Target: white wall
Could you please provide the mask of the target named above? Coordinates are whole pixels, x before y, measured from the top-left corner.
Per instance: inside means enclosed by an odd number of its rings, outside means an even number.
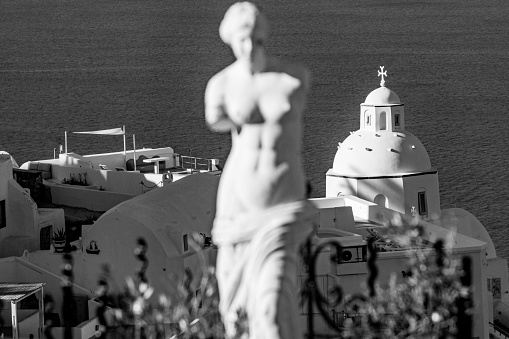
[[[36,221],[38,223],[31,225],[27,225],[27,230],[28,236],[12,236],[4,238],[0,238],[0,257],[15,256],[21,256],[25,250],[32,252],[40,250],[40,230],[44,227],[52,225],[54,230],[57,229],[63,229],[65,225],[64,213],[62,209],[43,209],[38,209],[38,217]]]
[[[401,213],[410,215],[412,206],[417,207],[417,192],[419,188],[423,187],[426,191],[428,214],[425,220],[432,219],[438,219],[440,216],[440,200],[438,179],[438,175],[435,173],[424,174],[411,176],[364,179],[345,178],[332,175],[329,170],[326,177],[326,197],[336,197],[339,191],[344,195],[353,195],[368,201],[373,202],[378,193],[384,195],[387,199],[389,208]]]
[[[53,204],[84,208],[94,211],[106,211],[121,203],[134,197],[135,195],[114,192],[102,191],[95,189],[90,189],[75,185],[50,185],[52,201]]]
[[[113,170],[117,167],[121,167],[125,168],[124,153],[122,152],[116,152],[112,153],[108,153],[89,155],[84,155],[82,158],[93,163],[96,169],[98,164],[102,164],[106,165],[109,169]],[[137,149],[135,153],[131,150],[127,150],[126,153],[125,160],[133,159],[135,155],[137,160],[140,155],[144,155],[149,158],[150,158],[156,155],[163,157],[170,157],[170,160],[166,160],[166,168],[175,167],[174,150],[170,147],[165,147],[163,148],[158,148],[154,149],[150,148],[142,149]]]
[[[1,230],[0,231],[0,239],[3,239],[7,236],[34,236],[34,225],[38,225],[38,217],[37,206],[30,196],[31,195],[15,182],[14,179],[8,179],[8,196],[6,209],[7,219],[7,227]]]
[[[403,180],[405,203],[403,213],[410,215],[412,206],[416,207],[418,214],[418,189],[422,187],[426,189],[427,211],[427,217],[423,217],[424,220],[433,219],[439,219],[441,214],[440,209],[440,194],[439,189],[438,174],[434,173],[404,177]]]
[[[122,171],[100,170],[88,168],[65,167],[57,166],[52,166],[53,179],[50,181],[56,184],[61,184],[63,179],[69,179],[72,174],[76,176],[81,174],[82,178],[86,172],[87,183],[91,186],[95,186],[96,189],[103,187],[106,191],[134,195],[139,195],[149,190],[147,187],[153,187],[157,185],[161,186],[163,181],[163,174],[143,173]],[[143,182],[144,186],[139,183]]]
[[[140,263],[134,256],[134,251],[138,237],[143,236],[148,244],[147,257],[149,261],[147,272],[147,277],[158,295],[163,292],[174,296],[175,288],[169,283],[171,274],[182,278],[184,270],[183,259],[174,255],[169,255],[161,245],[162,239],[157,239],[153,233],[140,222],[124,216],[120,213],[110,213],[102,216],[89,231],[83,234],[83,243],[86,248],[93,239],[101,252],[97,255],[84,252],[76,254],[75,277],[85,286],[92,288],[96,287],[102,263],[110,263],[112,275],[115,279],[118,286],[124,286],[126,277],[133,276]],[[160,227],[164,227],[163,220]]]
[[[12,164],[10,160],[10,156],[7,154],[0,154],[0,201],[3,200],[7,199],[7,183],[9,178],[12,178]]]
[[[358,179],[358,188],[356,196],[371,202],[373,202],[376,196],[380,194],[384,195],[388,201],[388,208],[400,212],[404,212],[404,200],[403,181],[401,177],[390,177],[392,178],[369,179]]]
[[[332,169],[329,169],[326,176],[326,197],[337,197],[339,194],[344,196],[351,195],[356,195],[357,191],[357,180],[352,178],[345,178],[338,176],[332,175]]]

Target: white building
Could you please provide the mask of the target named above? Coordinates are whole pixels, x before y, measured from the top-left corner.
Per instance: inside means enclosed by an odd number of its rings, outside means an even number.
[[[318,207],[317,222],[320,226],[314,240],[315,245],[329,238],[340,242],[343,248],[341,265],[332,263],[323,255],[318,264],[318,281],[323,291],[339,281],[345,293],[359,292],[367,277],[365,237],[369,235],[369,229],[383,231],[383,223],[396,217],[405,218],[420,217],[425,231],[425,239],[432,243],[449,235],[452,229],[456,229],[454,252],[459,256],[469,256],[472,260],[472,283],[474,290],[474,337],[488,339],[493,318],[509,325],[509,294],[507,261],[497,257],[493,242],[483,225],[470,213],[460,208],[440,210],[438,170],[432,168],[428,153],[418,138],[406,130],[404,105],[396,93],[385,87],[383,82],[381,87],[371,92],[360,106],[360,129],[349,136],[339,145],[332,167],[326,174],[326,197],[311,200]],[[157,293],[174,293],[166,281],[171,274],[182,275],[185,268],[199,269],[199,260],[188,244],[191,232],[202,232],[209,236],[214,216],[218,177],[198,173],[123,202],[110,209],[92,225],[83,226],[82,242],[84,249],[93,241],[98,247],[99,254],[90,254],[80,248],[74,252],[76,293],[88,299],[88,314],[76,329],[74,337],[78,338],[94,331],[97,320],[93,320],[93,299],[101,264],[108,261],[112,269],[112,274],[120,286],[126,276],[132,275],[138,264],[132,253],[138,236],[143,236],[147,240],[149,248],[147,253],[150,264],[147,273],[149,281],[154,285]],[[12,179],[12,162],[9,156],[0,155],[0,257],[9,257],[0,260],[0,281],[45,282],[45,289],[58,297],[61,256],[50,249],[46,229],[63,228],[63,211],[38,209],[28,193]],[[379,252],[377,264],[380,272],[378,282],[383,285],[392,273],[400,274],[409,253],[403,250]],[[91,200],[86,189],[72,190],[74,200]],[[327,331],[326,325],[316,315],[317,329]],[[68,168],[51,168],[52,176],[56,177],[57,172]],[[300,280],[305,279],[305,270],[300,266]],[[105,172],[108,177],[125,172]],[[305,321],[307,311],[303,307],[302,316]],[[341,305],[334,311],[341,312]]]
[[[78,248],[72,252],[74,263],[74,291],[77,310],[73,315],[74,329],[74,338],[91,338],[95,333],[98,322],[94,312],[98,304],[93,300],[103,264],[110,264],[113,293],[122,293],[126,277],[133,277],[140,264],[134,255],[137,239],[142,236],[148,243],[147,257],[149,264],[146,273],[147,278],[154,289],[154,301],[161,293],[175,298],[178,294],[177,286],[186,269],[190,269],[198,279],[204,264],[214,264],[215,250],[209,246],[199,255],[192,246],[192,233],[202,233],[209,237],[215,212],[216,193],[219,177],[208,174],[192,174],[172,183],[125,201],[110,209],[91,225],[83,225],[81,247],[78,241],[74,243]],[[62,323],[61,305],[62,301],[61,278],[62,253],[55,253],[50,241],[53,230],[64,228],[64,210],[38,208],[27,189],[22,188],[13,178],[12,160],[9,155],[0,154],[0,283],[44,283],[44,293],[50,293],[55,300],[55,309]],[[17,315],[19,338],[28,338],[31,333],[38,338],[38,308],[29,310],[20,310]],[[11,315],[10,304],[4,303],[0,310],[5,326],[9,327]],[[98,251],[90,254],[87,249],[93,241]],[[52,331],[56,339],[62,336],[61,327]],[[79,190],[86,193],[86,189]]]
[[[509,295],[507,261],[497,257],[494,245],[484,226],[471,213],[459,208],[441,210],[440,203],[438,171],[432,167],[428,153],[419,139],[406,129],[404,105],[396,93],[386,87],[382,76],[381,86],[370,93],[360,107],[360,129],[350,134],[344,141],[339,143],[333,166],[326,174],[326,198],[313,199],[319,210],[320,229],[326,228],[329,235],[318,238],[334,238],[341,242],[341,237],[334,237],[329,230],[334,229],[347,231],[366,237],[370,228],[384,231],[381,225],[397,216],[402,219],[417,217],[421,218],[425,233],[424,238],[432,243],[439,239],[444,239],[452,231],[456,231],[454,253],[459,256],[469,256],[472,260],[474,299],[474,337],[488,338],[494,318],[509,324]],[[346,293],[358,292],[360,284],[365,281],[368,273],[356,250],[346,256],[349,260],[335,267],[320,264],[320,273],[329,285],[339,279]],[[380,252],[377,263],[380,271],[378,282],[382,285],[392,273],[400,274],[407,257],[405,251]]]

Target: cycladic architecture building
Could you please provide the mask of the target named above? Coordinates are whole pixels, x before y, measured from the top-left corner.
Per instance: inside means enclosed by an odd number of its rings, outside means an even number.
[[[335,196],[353,195],[404,214],[418,215],[425,220],[440,218],[440,202],[438,178],[437,170],[431,167],[429,155],[420,140],[406,129],[405,122],[405,107],[397,94],[385,86],[383,79],[380,87],[371,92],[360,106],[360,129],[352,134],[339,144],[332,168],[327,172],[326,183],[326,196],[330,197]],[[382,77],[386,74],[382,69]]]
[[[460,208],[440,209],[438,171],[431,167],[430,157],[420,140],[407,130],[405,107],[398,94],[386,87],[383,79],[381,86],[370,93],[360,107],[360,128],[340,143],[331,169],[326,173],[326,197],[309,200],[317,207],[315,224],[320,225],[313,237],[314,246],[331,239],[341,243],[340,262],[331,262],[328,255],[321,255],[317,267],[317,283],[325,294],[333,284],[341,284],[345,294],[361,292],[368,276],[366,238],[375,233],[383,236],[385,222],[395,219],[421,218],[425,239],[431,243],[449,236],[455,231],[453,252],[459,257],[471,257],[474,311],[473,320],[473,337],[486,338],[495,332],[490,324],[497,320],[509,325],[509,280],[506,260],[498,258],[491,238],[483,225],[470,213]],[[170,292],[167,277],[175,275],[180,277],[187,268],[197,273],[201,268],[200,256],[189,243],[193,232],[210,235],[215,212],[218,178],[208,174],[194,174],[164,186],[129,199],[109,209],[94,224],[82,225],[82,242],[72,253],[75,261],[75,293],[82,305],[80,316],[76,316],[74,338],[90,338],[95,332],[97,303],[93,300],[102,263],[110,263],[112,277],[121,287],[127,275],[131,275],[138,264],[132,253],[138,236],[143,236],[149,244],[147,277],[155,289],[154,296]],[[55,253],[51,241],[52,231],[65,227],[64,212],[59,208],[39,209],[29,193],[13,179],[13,160],[8,154],[0,155],[0,282],[45,283],[44,292],[55,296],[56,310],[61,310],[60,276],[61,254]],[[377,282],[383,285],[394,273],[401,282],[401,271],[408,259],[408,249],[389,246],[389,240],[385,249],[382,243],[376,264],[379,270]],[[18,316],[21,337],[39,333],[41,329],[37,322],[39,309]],[[78,193],[80,200],[90,200],[89,189],[74,189],[61,200],[70,202]],[[313,314],[318,332],[331,331],[317,313]],[[298,273],[301,285],[308,273],[301,257]],[[205,253],[213,263],[216,250],[210,246]],[[0,314],[6,320],[12,315],[5,304]],[[304,324],[308,315],[305,306],[299,312]],[[99,250],[90,254],[86,249],[94,242]],[[337,315],[342,313],[342,304],[333,308]],[[53,171],[70,170],[65,167]],[[380,75],[387,75],[382,68]]]
[[[490,324],[497,320],[507,324],[509,320],[509,295],[507,261],[497,257],[494,245],[484,226],[470,213],[460,208],[441,209],[440,202],[438,172],[431,165],[430,158],[425,148],[418,138],[407,130],[404,104],[396,93],[385,86],[386,71],[382,67],[378,74],[382,77],[381,86],[371,92],[360,106],[360,127],[358,131],[352,132],[343,142],[339,142],[333,165],[326,174],[326,198],[313,199],[319,208],[320,227],[318,233],[329,233],[331,227],[367,237],[370,230],[380,230],[383,234],[383,224],[398,216],[402,218],[420,218],[424,229],[424,239],[432,243],[456,231],[453,252],[459,256],[469,256],[472,260],[472,284],[474,291],[474,337],[487,338],[494,328]],[[346,293],[356,292],[349,286],[359,286],[366,277],[365,265],[360,265],[360,259],[355,251],[347,256],[348,260],[334,268],[324,268],[321,273],[338,279]],[[380,252],[377,263],[380,272],[379,283],[387,282],[391,273],[399,274],[406,260],[405,250],[388,248],[386,252]]]

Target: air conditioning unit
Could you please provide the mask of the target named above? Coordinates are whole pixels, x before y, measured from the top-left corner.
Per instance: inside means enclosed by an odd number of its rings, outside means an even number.
[[[367,248],[366,244],[361,246],[343,247],[339,248],[338,246],[337,260],[339,264],[359,262],[367,262]]]

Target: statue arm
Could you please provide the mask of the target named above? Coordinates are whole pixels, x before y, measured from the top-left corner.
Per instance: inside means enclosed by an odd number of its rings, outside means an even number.
[[[205,93],[205,116],[207,124],[211,130],[218,132],[227,132],[236,129],[235,125],[231,120],[225,111],[222,92],[223,88],[222,84],[223,80],[220,74],[218,74],[209,81]]]

